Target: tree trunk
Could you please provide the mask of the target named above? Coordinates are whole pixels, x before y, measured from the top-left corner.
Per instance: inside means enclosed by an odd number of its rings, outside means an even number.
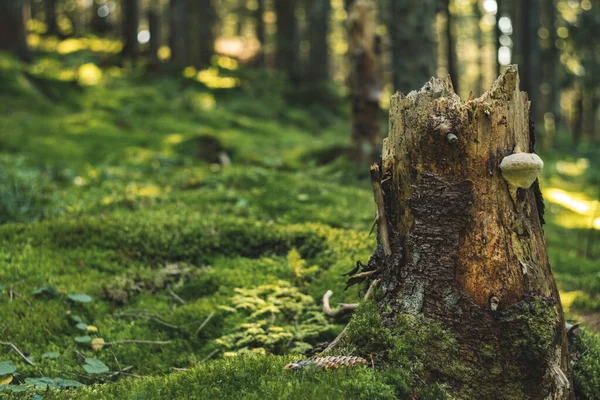
[[[45,0],[44,7],[45,5],[45,21],[47,28],[47,35],[57,35],[59,32],[57,21],[56,9],[57,1],[55,0]]]
[[[277,28],[276,41],[275,67],[280,70],[285,72],[290,80],[295,83],[298,79],[299,55],[300,50],[299,46],[297,21],[295,15],[295,1],[285,0],[274,0],[275,13],[277,18],[276,24]]]
[[[520,69],[523,77],[523,82],[522,89],[528,93],[532,106],[531,119],[535,121],[540,121],[541,117],[539,114],[539,92],[540,60],[540,48],[539,44],[538,33],[540,26],[540,7],[539,0],[521,0],[521,25],[520,42],[521,48],[519,52],[522,65]]]
[[[24,61],[30,61],[31,59],[26,39],[26,31],[23,10],[23,0],[2,0],[0,3],[0,51],[6,51],[14,54]]]
[[[452,14],[450,9],[451,5],[451,0],[445,0],[445,4],[446,24],[445,28],[447,51],[447,57],[448,73],[450,76],[453,83],[454,87],[456,93],[460,93],[459,86],[459,79],[456,52],[456,41],[454,37],[453,30],[453,19]]]
[[[372,162],[381,145],[379,115],[380,110],[379,105],[382,90],[381,75],[381,56],[378,46],[378,38],[376,33],[377,25],[377,8],[373,2],[361,0],[355,3],[351,10],[348,23],[349,33],[349,52],[351,68],[349,83],[352,106],[352,136],[354,148],[354,158],[360,162]]]
[[[158,54],[161,44],[162,35],[161,30],[161,26],[158,8],[158,4],[154,4],[154,8],[152,6],[148,12],[148,26],[150,33],[149,52],[150,64],[151,68],[156,70],[160,62],[158,56]]]
[[[499,51],[502,46],[500,40],[502,33],[499,27],[499,23],[500,19],[503,15],[504,11],[504,0],[496,0],[497,6],[496,22],[495,31],[495,39],[496,53],[495,57],[496,73],[498,76],[501,74],[502,66],[499,61]]]
[[[177,67],[182,68],[190,65],[189,52],[190,45],[189,36],[189,13],[188,0],[171,0],[169,8],[170,27],[169,38],[171,53],[171,63]]]
[[[190,7],[191,24],[189,33],[190,37],[190,60],[193,65],[198,68],[205,68],[210,65],[211,59],[214,54],[215,36],[214,32],[217,14],[212,0],[196,0],[189,3]]]
[[[259,65],[264,67],[265,61],[266,34],[264,17],[265,9],[265,0],[257,0],[257,8],[255,12],[256,29],[255,34],[258,41],[260,45],[259,54],[257,58],[258,64]]]
[[[328,39],[329,27],[331,4],[330,0],[310,0],[307,2],[309,21],[309,37],[310,49],[308,67],[308,78],[313,83],[323,82],[328,80],[329,76],[329,62]]]
[[[542,60],[542,77],[544,81],[542,96],[540,100],[541,107],[540,114],[546,121],[546,115],[553,120],[553,124],[543,124],[550,129],[544,129],[543,146],[544,151],[552,148],[553,137],[555,133],[557,124],[559,124],[561,116],[560,101],[560,78],[559,74],[560,56],[556,43],[557,38],[556,29],[556,7],[555,0],[544,0],[543,3],[542,13],[544,21],[543,25],[548,31],[548,37],[544,42],[544,47],[541,54]]]
[[[382,323],[396,335],[403,335],[406,331],[393,331],[404,315],[422,315],[426,324],[437,323],[453,337],[455,355],[425,376],[447,383],[457,398],[480,399],[573,399],[571,374],[563,313],[557,288],[548,260],[542,228],[543,203],[537,179],[530,188],[519,188],[513,195],[498,165],[517,147],[533,153],[534,142],[529,121],[529,102],[526,93],[519,91],[519,79],[516,66],[510,66],[487,93],[476,99],[461,103],[448,79],[432,79],[418,92],[392,96],[389,137],[383,143],[382,172],[385,216],[378,215],[380,224],[378,246],[366,269],[377,271],[370,277],[379,281],[379,293],[376,299]]]
[[[436,42],[434,32],[434,24],[436,12],[436,0],[424,0],[420,1],[408,0],[395,0],[390,2],[390,33],[392,52],[393,81],[395,89],[407,93],[416,88],[419,83],[427,80],[436,75]]]
[[[122,32],[124,44],[122,51],[123,57],[134,61],[138,51],[137,41],[139,18],[138,0],[123,0],[122,7]]]

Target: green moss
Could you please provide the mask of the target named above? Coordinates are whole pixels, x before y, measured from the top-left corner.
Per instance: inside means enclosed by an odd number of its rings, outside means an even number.
[[[578,398],[585,399],[597,399],[600,392],[600,336],[584,329],[580,335],[574,335],[570,337],[570,342],[571,352],[574,361],[573,366],[575,391]]]

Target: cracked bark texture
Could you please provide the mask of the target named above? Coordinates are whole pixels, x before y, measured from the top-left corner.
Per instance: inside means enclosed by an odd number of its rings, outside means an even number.
[[[462,361],[474,379],[445,378],[458,398],[503,398],[502,390],[513,393],[515,398],[542,399],[573,399],[572,383],[563,313],[554,277],[549,264],[542,227],[541,195],[537,182],[527,190],[519,189],[517,203],[513,202],[499,168],[502,158],[512,153],[515,146],[533,151],[534,142],[529,121],[530,103],[526,93],[519,91],[519,78],[516,66],[510,66],[482,97],[464,102],[455,94],[450,78],[432,79],[419,91],[394,95],[391,102],[389,136],[383,143],[382,168],[385,208],[393,255],[386,257],[380,243],[369,263],[370,267],[378,266],[381,292],[377,300],[384,322],[393,329],[393,320],[401,313],[422,314],[431,321],[439,322],[455,336]],[[535,319],[543,305],[549,306],[545,319]],[[449,140],[448,134],[454,134],[458,140]]]

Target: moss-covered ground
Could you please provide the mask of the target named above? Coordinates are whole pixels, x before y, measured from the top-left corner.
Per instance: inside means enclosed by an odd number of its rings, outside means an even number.
[[[374,216],[367,168],[354,166],[343,154],[350,141],[347,102],[331,88],[318,88],[318,102],[307,103],[308,93],[290,93],[281,78],[269,72],[236,68],[232,60],[216,59],[212,72],[197,76],[197,72],[149,74],[140,70],[101,66],[104,54],[85,50],[56,52],[38,44],[36,62],[27,68],[4,56],[0,60],[0,343],[0,383],[10,396],[106,399],[121,398],[409,398],[420,390],[420,398],[440,398],[443,388],[413,382],[406,366],[375,370],[364,367],[327,373],[311,370],[291,374],[281,367],[307,350],[336,337],[346,323],[325,318],[320,310],[320,299],[328,288],[334,291],[333,303],[358,301],[358,288],[345,290],[342,274],[370,256],[376,240],[368,233]],[[598,207],[598,159],[588,152],[568,157],[562,152],[548,153],[543,187],[554,190],[547,196],[547,240],[554,270],[573,314],[600,310],[599,246],[594,243],[594,207]],[[577,377],[585,393],[599,393],[600,371],[589,362]],[[76,381],[89,387],[60,392],[46,392],[46,386],[73,386]],[[582,339],[599,349],[598,339],[591,332]],[[17,354],[7,343],[13,343],[24,355]],[[40,377],[65,379],[48,381]]]

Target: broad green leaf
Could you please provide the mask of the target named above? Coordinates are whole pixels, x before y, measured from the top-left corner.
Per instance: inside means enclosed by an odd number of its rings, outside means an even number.
[[[76,323],[76,328],[78,328],[78,329],[86,331],[88,327],[86,323],[81,322],[77,324]]]
[[[40,389],[44,389],[47,387],[58,389],[67,388],[77,387],[81,387],[86,386],[79,382],[73,380],[58,378],[53,378],[43,377],[41,378],[26,378],[25,382],[27,386],[28,386]]]
[[[55,359],[60,357],[60,353],[58,352],[47,352],[43,354],[42,353],[42,358]]]
[[[78,323],[82,323],[83,321],[81,317],[77,315],[70,315],[69,318],[74,322]]]
[[[74,338],[76,342],[81,343],[90,343],[92,339],[90,336],[86,335],[82,336],[77,336]]]
[[[32,397],[32,400],[44,400],[44,397],[40,396],[42,395],[36,394]]]
[[[100,374],[105,373],[110,371],[110,369],[101,361],[97,359],[91,358],[86,358],[83,367],[85,371],[91,374]]]
[[[12,373],[16,372],[17,368],[12,362],[13,361],[0,361],[0,376],[9,375],[14,374]]]
[[[86,294],[82,293],[75,294],[71,293],[72,294],[68,294],[68,298],[73,301],[75,302],[86,303],[92,302],[92,297]]]
[[[37,295],[35,296],[41,295],[45,295],[50,297],[54,297],[58,295],[59,294],[58,289],[54,286],[50,285],[46,285],[41,287],[40,287],[32,291],[32,295]]]

